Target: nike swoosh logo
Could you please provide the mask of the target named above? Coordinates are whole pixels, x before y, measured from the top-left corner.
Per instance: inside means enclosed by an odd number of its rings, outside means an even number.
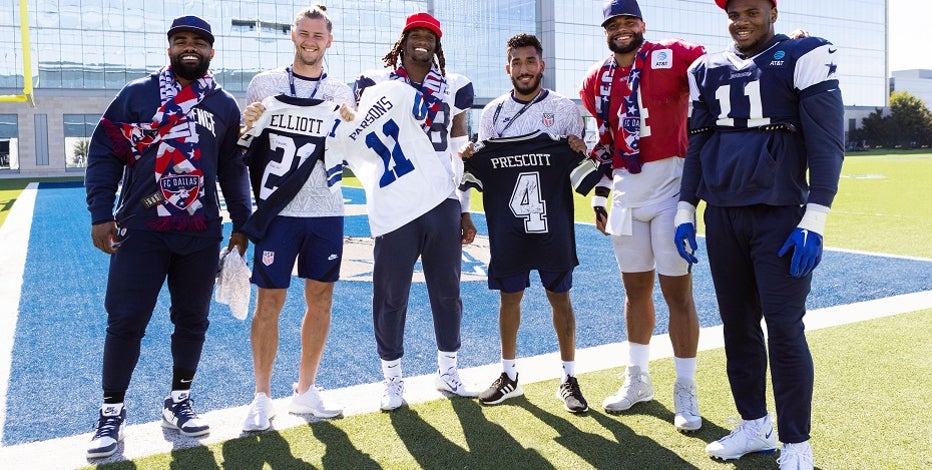
[[[183,383],[191,383],[192,381],[191,379],[185,380],[187,379],[181,379],[180,382]]]
[[[828,50],[829,54],[835,54],[833,53],[837,52],[837,48],[835,49],[833,49],[829,48]]]
[[[765,435],[765,439],[769,439],[771,436],[773,432],[773,428],[771,428],[769,432]]]

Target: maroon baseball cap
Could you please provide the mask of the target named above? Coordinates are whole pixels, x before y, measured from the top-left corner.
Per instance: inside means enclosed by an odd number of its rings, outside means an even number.
[[[728,2],[730,0],[715,0],[715,2],[721,9],[725,10]],[[774,6],[775,8],[777,5],[777,0],[770,0]]]
[[[433,32],[437,36],[438,40],[442,35],[439,21],[428,13],[424,12],[418,12],[408,16],[403,31],[404,32],[414,28],[425,28]]]

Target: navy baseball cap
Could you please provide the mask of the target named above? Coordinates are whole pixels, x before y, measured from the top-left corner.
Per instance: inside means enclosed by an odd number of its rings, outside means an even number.
[[[642,19],[640,8],[636,0],[606,0],[603,5],[604,20],[601,25],[603,28],[612,19],[619,16],[630,16]]]
[[[197,34],[207,40],[212,46],[214,42],[214,37],[212,34],[210,25],[204,20],[196,16],[183,16],[175,19],[167,33],[169,39],[175,34],[181,32],[191,32]]]

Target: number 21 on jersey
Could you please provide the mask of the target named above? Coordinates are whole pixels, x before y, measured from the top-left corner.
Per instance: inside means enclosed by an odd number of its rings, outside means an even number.
[[[548,228],[546,214],[546,201],[542,200],[539,186],[540,178],[538,172],[522,172],[518,176],[509,205],[512,212],[516,218],[524,219],[525,233],[548,233]]]

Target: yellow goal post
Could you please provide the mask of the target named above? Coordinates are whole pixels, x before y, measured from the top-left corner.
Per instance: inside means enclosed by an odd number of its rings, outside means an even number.
[[[22,40],[23,74],[24,83],[22,95],[0,95],[0,102],[27,102],[34,107],[35,103],[33,95],[33,87],[29,36],[27,0],[19,0],[20,18],[20,28]]]

